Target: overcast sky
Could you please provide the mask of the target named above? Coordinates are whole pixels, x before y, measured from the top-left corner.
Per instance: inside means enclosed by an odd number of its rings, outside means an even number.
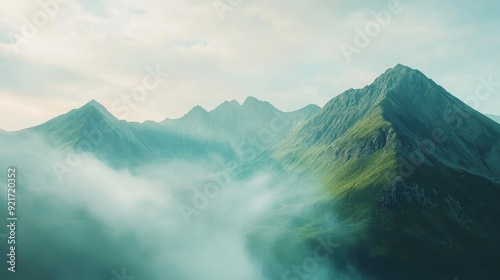
[[[281,110],[294,110],[311,103],[322,106],[330,99],[350,88],[358,88],[370,83],[385,70],[400,63],[420,70],[455,95],[484,113],[500,114],[500,85],[482,86],[485,80],[500,81],[500,32],[500,1],[400,1],[400,6],[391,6],[390,1],[290,0],[180,0],[176,1],[154,0],[60,0],[43,9],[37,0],[23,0],[0,4],[0,129],[17,130],[38,124],[94,99],[106,106],[113,114],[133,121],[162,120],[168,117],[180,117],[196,104],[210,110],[225,100],[235,99],[241,103],[248,95],[269,101]],[[133,103],[130,113],[120,116],[119,107],[135,88],[142,86],[145,78],[149,89],[140,102]],[[373,24],[373,12],[387,10],[392,16],[381,25]],[[364,31],[366,26],[371,33],[370,42],[355,43],[356,28]],[[358,49],[348,57],[344,54],[347,44]],[[152,77],[149,72],[159,70],[161,75]],[[56,0],[40,0],[44,3]],[[479,86],[479,95],[474,97]],[[158,87],[151,87],[158,81]]]

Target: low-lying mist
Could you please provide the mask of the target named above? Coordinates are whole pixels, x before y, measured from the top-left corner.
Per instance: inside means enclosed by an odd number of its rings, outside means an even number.
[[[333,264],[343,253],[343,245],[353,241],[331,213],[308,205],[322,198],[317,188],[309,187],[307,192],[299,191],[301,179],[293,178],[283,179],[282,175],[271,172],[261,173],[245,180],[236,180],[229,171],[214,172],[210,166],[182,161],[153,164],[137,168],[116,170],[89,154],[83,155],[68,167],[68,153],[76,153],[71,150],[55,150],[36,137],[31,136],[26,140],[4,140],[0,153],[0,167],[5,170],[9,167],[17,167],[17,253],[16,273],[10,274],[8,279],[49,279],[58,280],[117,279],[155,280],[171,279],[204,280],[237,279],[248,280],[271,279],[360,279],[354,268],[347,262],[340,269]],[[303,225],[309,223],[323,230],[309,239],[311,235]],[[1,200],[6,201],[5,180],[2,180]],[[2,220],[6,221],[7,209],[0,211]],[[5,241],[0,246],[2,253],[8,249]]]

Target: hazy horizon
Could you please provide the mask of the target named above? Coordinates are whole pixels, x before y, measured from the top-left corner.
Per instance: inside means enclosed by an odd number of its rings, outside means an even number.
[[[138,3],[131,1],[108,1],[60,0],[56,2],[31,0],[3,4],[0,16],[0,129],[17,130],[38,124],[94,99],[111,109],[116,101],[130,94],[152,71],[157,73],[148,82],[151,87],[141,102],[124,119],[131,121],[160,120],[167,117],[178,118],[197,105],[210,109],[227,100],[243,101],[247,95],[268,101],[281,111],[293,111],[309,103],[322,106],[332,98],[350,88],[361,88],[387,69],[399,63],[419,69],[468,105],[486,80],[488,90],[478,93],[483,97],[489,93],[488,101],[480,100],[475,109],[483,113],[500,115],[498,87],[500,58],[496,54],[500,41],[495,29],[500,20],[497,15],[500,3],[493,1],[457,4],[452,1],[370,1],[364,5],[322,0],[289,2],[281,1],[232,1],[230,6],[223,1],[192,0],[175,3],[154,0]],[[57,3],[48,7],[42,3]]]
[[[159,122],[169,119],[173,120],[182,118],[190,112],[193,108],[197,107],[201,107],[207,111],[210,112],[226,102],[231,102],[236,101],[241,107],[248,98],[255,98],[260,101],[265,102],[269,102],[273,106],[279,110],[283,112],[291,112],[299,110],[307,106],[311,105],[315,105],[323,108],[326,103],[331,100],[331,99],[326,101],[325,104],[320,105],[312,103],[302,105],[297,108],[290,110],[282,110],[274,104],[264,99],[260,99],[250,95],[237,99],[232,99],[224,100],[220,103],[212,107],[207,108],[201,105],[195,105],[188,110],[184,113],[179,116],[174,117],[166,116],[162,118],[154,120],[153,119],[135,120],[131,120],[124,118],[124,114],[118,114],[118,112],[114,112],[107,106],[98,100],[92,98],[85,102],[74,108],[71,108],[66,111],[56,113],[56,115],[33,125],[17,129],[11,130],[5,129],[1,127],[0,128],[5,131],[10,132],[18,131],[42,124],[56,117],[66,113],[71,110],[80,108],[86,104],[95,101],[103,106],[115,117],[120,120],[124,120],[130,122],[134,122],[143,123],[148,121]],[[484,112],[478,111],[483,114],[487,115],[489,114]],[[133,107],[129,107],[130,111],[134,109]],[[342,93],[335,95],[332,99],[337,96]],[[478,109],[474,106],[472,106],[473,109]],[[488,115],[494,115],[493,113]],[[368,86],[368,84],[364,86]]]

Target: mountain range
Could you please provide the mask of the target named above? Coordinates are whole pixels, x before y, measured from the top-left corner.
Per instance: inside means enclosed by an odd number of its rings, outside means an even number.
[[[115,118],[104,106],[93,100],[81,107],[34,127],[12,133],[17,134],[37,133],[53,146],[62,149],[70,147],[78,151],[91,152],[97,157],[118,168],[176,159],[189,160],[204,160],[209,158],[213,162],[215,157],[221,164],[237,160],[265,149],[294,128],[304,122],[320,110],[318,106],[310,105],[293,112],[281,112],[269,103],[250,97],[241,105],[235,101],[225,102],[210,112],[199,106],[195,107],[180,119],[167,119],[159,123],[150,121],[142,123],[129,122]],[[269,132],[272,126],[279,126],[278,130]]]
[[[333,212],[346,233],[358,236],[329,259],[332,265],[347,271],[354,267],[367,279],[496,279],[500,273],[500,123],[469,107],[419,71],[402,65],[398,65],[379,76],[372,84],[360,89],[350,89],[335,97],[322,108],[312,104],[293,112],[283,112],[268,103],[249,96],[242,104],[228,100],[209,112],[198,105],[181,118],[154,122],[135,123],[117,119],[100,104],[94,101],[40,125],[17,132],[0,132],[0,135],[28,135],[36,132],[51,145],[60,149],[70,148],[81,151],[89,151],[115,168],[126,168],[170,160],[207,161],[221,168],[228,166],[234,167],[235,176],[245,178],[259,172],[272,170],[281,175],[276,180],[301,177],[300,183],[291,184],[283,196],[282,204],[271,214],[254,227],[249,236],[251,246],[255,247],[254,256],[263,259],[280,258],[284,265],[301,260],[303,245],[314,249],[316,240],[330,236],[341,239],[331,225]],[[298,209],[305,213],[312,209],[314,214],[293,218]],[[307,195],[313,187],[320,195],[313,198]],[[281,279],[281,275],[270,272],[272,279]],[[261,238],[272,234],[279,241]],[[304,241],[298,246],[295,241],[297,235]],[[293,228],[284,222],[294,218]],[[288,229],[277,234],[276,228]],[[263,271],[272,270],[264,265]]]

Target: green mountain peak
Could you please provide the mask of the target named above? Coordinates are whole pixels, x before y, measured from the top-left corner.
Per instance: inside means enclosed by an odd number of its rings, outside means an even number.
[[[277,163],[281,170],[321,180],[325,195],[315,206],[320,208],[335,204],[335,211],[347,226],[361,227],[364,234],[358,245],[366,252],[358,256],[368,262],[378,262],[389,266],[397,258],[402,267],[414,265],[407,260],[418,259],[423,266],[432,267],[438,273],[451,268],[435,266],[436,260],[450,258],[450,263],[457,262],[456,256],[463,254],[456,248],[461,248],[476,256],[486,252],[481,260],[489,267],[493,266],[489,259],[499,259],[498,254],[499,242],[477,247],[478,243],[495,240],[500,228],[490,226],[500,210],[498,203],[488,197],[500,197],[500,126],[466,105],[417,70],[402,65],[398,65],[379,76],[372,84],[361,89],[351,89],[330,100],[321,111],[299,128],[275,144],[267,159],[258,159],[269,167]],[[327,230],[321,227],[322,222],[314,220],[303,223],[303,230],[310,233],[309,238],[316,238],[316,234]],[[432,251],[432,257],[422,258]],[[471,266],[484,265],[478,263]]]

